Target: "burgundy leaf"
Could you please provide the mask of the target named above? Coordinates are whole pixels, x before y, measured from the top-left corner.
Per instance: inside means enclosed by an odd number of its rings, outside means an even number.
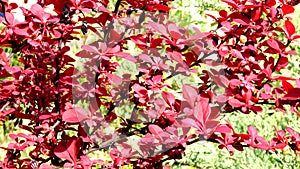
[[[67,145],[63,142],[60,142],[54,149],[54,154],[58,157],[62,159],[65,159],[71,162],[73,162],[73,160],[68,151],[67,152],[67,148],[64,146]]]
[[[231,0],[220,0],[226,3],[234,8],[238,8],[237,3],[236,5],[235,1]]]
[[[262,112],[263,110],[261,106],[251,106],[250,109],[256,113],[258,112]]]
[[[186,85],[183,85],[182,89],[183,97],[189,104],[192,107],[194,107],[195,101],[198,94],[198,93],[195,87],[188,85],[184,84]]]
[[[232,132],[231,128],[224,124],[220,124],[222,125],[218,125],[215,130],[215,132],[224,133],[231,133]]]
[[[253,21],[257,21],[259,18],[260,20],[260,18],[262,14],[262,8],[259,7],[257,8],[251,12],[251,17]]]
[[[168,32],[170,33],[171,37],[175,39],[179,39],[181,36],[182,35],[179,31],[177,27],[174,23],[169,23],[168,25],[167,23]]]
[[[162,94],[163,97],[167,104],[168,104],[171,108],[172,106],[175,102],[175,98],[173,94],[168,92],[163,91]]]
[[[257,139],[256,140],[261,144],[256,144],[256,146],[254,147],[264,150],[269,150],[269,143],[263,138],[259,136],[255,138]]]
[[[282,85],[284,89],[288,92],[294,88],[288,81],[284,80],[282,80]]]
[[[287,20],[286,20],[284,25],[284,29],[285,33],[289,39],[291,38],[294,33],[295,35],[295,27],[291,21]]]
[[[204,127],[206,122],[207,121],[210,114],[211,110],[209,106],[209,100],[208,98],[200,97],[200,99],[197,99],[196,105],[194,109],[194,117],[195,117],[197,121],[199,121],[201,127]]]
[[[93,53],[100,54],[99,49],[98,51],[97,47],[89,45],[83,45],[82,48],[83,49],[89,52]]]
[[[115,55],[130,61],[135,63],[137,61],[131,54],[123,52],[116,52]]]
[[[88,119],[88,116],[85,114],[83,109],[70,109],[62,113],[62,120],[66,122],[73,123],[77,123],[82,121]]]
[[[162,35],[166,37],[168,37],[168,34],[166,28],[162,25],[158,23],[152,22],[147,23],[156,31],[160,33]]]
[[[228,102],[231,106],[236,107],[240,107],[246,104],[234,98],[231,98]]]
[[[281,8],[284,16],[285,15],[295,12],[293,11],[295,10],[293,6],[287,5],[283,5]]]
[[[267,42],[268,45],[272,48],[279,52],[280,50],[281,52],[281,47],[280,49],[278,42],[276,40],[272,39],[268,39]]]
[[[285,95],[284,95],[283,99],[288,100],[296,100],[300,98],[300,88],[292,88],[294,89],[290,89],[288,93]]]
[[[158,125],[152,124],[151,123],[148,127],[149,130],[153,135],[161,137],[160,135],[163,133],[162,127],[161,129]]]
[[[288,64],[288,58],[286,57],[281,57],[278,62],[276,69],[276,71],[280,71],[280,69],[285,68]]]
[[[43,163],[43,165],[42,163],[39,167],[39,169],[52,169],[51,165]]]

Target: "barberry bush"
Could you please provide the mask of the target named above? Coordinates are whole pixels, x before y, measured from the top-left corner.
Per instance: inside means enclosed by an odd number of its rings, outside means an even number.
[[[181,28],[167,15],[173,7],[170,0],[142,0],[138,1],[122,0],[113,1],[103,0],[76,0],[60,1],[40,0],[27,2],[23,5],[6,0],[0,0],[3,16],[0,20],[3,26],[1,33],[0,92],[0,120],[3,126],[11,120],[21,132],[8,134],[12,141],[7,145],[0,148],[6,151],[6,156],[0,163],[1,168],[89,168],[94,167],[105,168],[119,168],[125,165],[131,165],[135,168],[169,168],[162,163],[171,159],[180,159],[185,153],[186,147],[196,142],[204,140],[218,144],[220,149],[226,148],[231,155],[237,150],[242,152],[245,148],[258,149],[268,152],[291,149],[299,158],[300,144],[300,134],[291,127],[280,129],[274,124],[274,138],[267,140],[261,136],[255,127],[248,126],[248,133],[237,133],[230,122],[221,118],[226,114],[232,113],[255,114],[263,113],[263,105],[270,105],[269,109],[284,113],[288,110],[299,116],[300,98],[300,81],[298,77],[287,76],[281,71],[289,66],[289,58],[299,56],[290,47],[300,36],[295,34],[296,30],[290,15],[298,1],[272,0],[221,0],[228,5],[228,10],[220,10],[218,15],[207,15],[215,20],[216,29],[202,33],[197,27]],[[109,154],[110,159],[92,157],[93,152],[103,152]]]

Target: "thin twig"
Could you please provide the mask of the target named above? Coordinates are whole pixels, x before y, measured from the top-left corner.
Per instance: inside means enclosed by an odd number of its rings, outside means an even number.
[[[1,113],[9,104],[9,102],[7,102],[0,110]]]

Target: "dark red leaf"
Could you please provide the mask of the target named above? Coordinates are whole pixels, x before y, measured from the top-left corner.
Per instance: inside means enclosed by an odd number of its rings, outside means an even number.
[[[266,5],[268,5],[270,7],[274,6],[275,4],[276,6],[276,0],[266,0]]]
[[[190,106],[194,107],[195,102],[196,98],[198,95],[198,93],[195,87],[188,85],[184,84],[186,85],[183,85],[182,89],[183,97],[190,105]]]
[[[167,23],[168,32],[170,33],[171,37],[175,39],[179,39],[182,35],[179,31],[177,26],[175,26],[177,25],[173,23],[169,23],[168,25]]]
[[[63,141],[59,143],[58,146],[57,145],[54,149],[54,154],[58,157],[62,159],[65,159],[71,162],[73,162],[73,160],[68,151],[67,150],[66,145]]]
[[[151,26],[154,30],[158,32],[162,35],[166,37],[168,37],[168,34],[166,28],[162,25],[158,23],[152,22],[147,23],[150,25],[148,26]]]
[[[175,102],[175,98],[173,94],[168,92],[163,91],[162,94],[163,97],[167,104],[171,107]]]
[[[261,7],[257,7],[259,8],[255,8],[251,13],[251,17],[253,21],[258,21],[256,20],[260,19],[261,15],[262,15],[262,11]]]
[[[62,120],[66,122],[73,123],[77,123],[82,121],[88,119],[88,116],[85,114],[83,109],[70,109],[62,113]]]
[[[82,48],[83,49],[89,52],[97,54],[101,54],[100,53],[97,47],[96,46],[88,45],[83,45]]]
[[[218,125],[215,130],[215,132],[224,133],[231,133],[232,132],[231,128],[224,124],[220,124],[222,125]]]
[[[77,156],[79,149],[78,145],[77,144],[79,143],[76,137],[72,137],[67,140],[67,142],[64,140],[59,143],[54,149],[54,153],[57,157],[68,160],[69,161],[72,163],[76,163]]]
[[[284,16],[285,15],[295,12],[293,11],[295,10],[293,6],[287,5],[283,5],[281,8]]]
[[[261,106],[251,106],[251,108],[250,109],[256,113],[264,111],[263,110]]]
[[[288,100],[296,100],[300,98],[300,88],[292,88],[294,89],[290,89],[288,93],[283,97],[283,99]]]
[[[236,107],[240,107],[246,104],[234,98],[231,98],[228,102],[231,106]]]
[[[40,165],[39,168],[40,169],[52,169],[51,165],[44,163]]]
[[[278,42],[276,40],[272,39],[268,39],[267,42],[267,43],[270,47],[274,49],[278,52],[281,51],[281,47],[280,49]]]
[[[282,85],[284,89],[288,92],[294,88],[288,81],[284,80],[282,80]]]
[[[288,64],[288,58],[286,57],[281,57],[279,61],[278,62],[276,69],[276,71],[280,71],[281,69],[286,67]]]
[[[290,39],[295,32],[295,30],[296,32],[295,27],[291,21],[287,20],[286,19],[284,26],[284,30],[288,38]]]
[[[256,136],[256,140],[260,143],[255,146],[255,147],[260,149],[263,150],[269,150],[269,143],[262,137],[258,136],[257,138]]]
[[[204,127],[206,122],[207,121],[209,116],[211,112],[211,110],[209,106],[209,99],[207,98],[201,97],[199,98],[198,98],[195,104],[196,104],[195,108],[194,109],[194,116],[198,122],[199,122],[201,127]]]
[[[237,4],[232,0],[220,0],[226,3],[234,8],[238,8]]]
[[[158,125],[152,124],[151,123],[148,127],[149,131],[154,135],[156,136],[160,136],[161,134],[162,133],[163,133],[162,127],[161,129]]]

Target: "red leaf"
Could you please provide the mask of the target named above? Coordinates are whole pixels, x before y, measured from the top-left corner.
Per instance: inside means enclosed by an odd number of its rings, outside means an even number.
[[[8,24],[12,25],[16,24],[14,22],[15,20],[13,14],[9,12],[5,12],[5,15],[6,19],[9,23]]]
[[[185,62],[184,62],[182,58],[182,54],[178,52],[174,51],[171,53],[169,54],[171,55],[169,55],[171,59],[176,61],[177,62],[182,66],[188,68],[188,67]]]
[[[70,156],[73,160],[74,164],[76,161],[79,147],[76,145],[78,140],[77,139],[76,137],[72,137],[72,139],[69,139],[68,143],[67,144],[67,150],[70,155]]]
[[[276,80],[297,80],[295,78],[291,77],[279,76],[275,76],[275,77],[271,79]]]
[[[288,92],[292,89],[294,88],[290,83],[285,80],[282,80],[282,85],[284,89]]]
[[[251,12],[251,17],[253,21],[255,21],[259,19],[260,19],[262,13],[262,9],[259,7],[257,8]]]
[[[287,20],[286,19],[284,26],[284,30],[288,38],[291,39],[291,37],[295,32],[295,27],[291,21]]]
[[[234,8],[238,8],[237,4],[232,0],[220,0],[226,3]]]
[[[73,161],[69,153],[68,152],[66,146],[65,148],[65,144],[63,141],[59,143],[57,147],[54,148],[54,154],[58,157],[62,159],[65,159],[71,162],[73,162]]]
[[[280,71],[280,69],[285,68],[288,64],[288,58],[286,57],[281,57],[279,61],[278,62],[276,69],[276,71]]]
[[[232,129],[226,125],[224,124],[220,124],[222,125],[217,126],[215,130],[215,132],[224,133],[229,133],[230,134]]]
[[[181,122],[181,127],[187,127],[194,126],[195,128],[196,125],[195,120],[190,118],[185,118],[179,121]]]
[[[89,52],[99,54],[100,53],[98,49],[97,48],[97,47],[89,45],[83,45],[82,48],[83,49]]]
[[[119,85],[122,84],[122,78],[114,74],[108,73],[107,72],[107,77],[115,84]]]
[[[283,5],[281,8],[284,16],[285,15],[295,12],[293,11],[295,10],[293,6],[287,5]]]
[[[62,1],[60,0],[44,0],[44,5],[46,5],[53,4],[54,6],[54,11],[58,14],[62,13],[63,11],[64,5],[67,4],[71,4],[73,3],[69,0],[64,0],[62,4]]]
[[[43,165],[42,163],[39,167],[39,169],[52,169],[51,165],[43,163]]]
[[[173,94],[168,92],[163,91],[162,94],[163,97],[167,104],[171,107],[175,102],[175,98]]]
[[[162,35],[166,37],[168,37],[168,34],[165,27],[163,25],[153,22],[149,22],[149,24],[148,22],[149,26],[151,26],[154,30],[158,32]]]
[[[254,147],[256,145],[255,140],[256,136],[257,138],[258,133],[257,129],[255,127],[251,126],[248,127],[248,133],[250,134],[251,140],[247,143],[252,147]]]
[[[294,88],[290,90],[289,91],[283,98],[283,99],[288,100],[296,100],[300,98],[300,88]]]
[[[167,25],[168,31],[172,37],[172,38],[177,39],[179,39],[182,35],[179,31],[177,26],[175,25],[177,24],[171,23],[170,23]]]
[[[198,93],[195,87],[185,84],[185,86],[184,84],[182,88],[183,98],[191,105],[189,106],[194,107],[195,101],[198,94]]]
[[[276,5],[276,0],[266,0],[265,4],[266,2],[266,6],[267,5],[270,7]]]
[[[156,47],[161,45],[163,39],[161,38],[157,38],[159,39],[154,39],[151,41],[150,48],[156,48]]]
[[[58,146],[54,148],[54,153],[57,157],[68,160],[69,161],[73,163],[76,163],[77,156],[79,148],[77,144],[78,142],[77,138],[75,137],[71,137],[73,138],[68,139],[68,142],[62,141],[58,144]]]
[[[117,32],[115,30],[111,29],[110,32],[110,40],[108,41],[119,41],[121,37],[121,35]]]
[[[252,138],[256,138],[256,137],[258,134],[258,132],[256,128],[252,126],[249,126],[248,129],[248,131]]]
[[[260,107],[262,106],[251,106],[251,110],[255,112],[255,113],[260,112],[262,112],[264,110]]]
[[[62,116],[62,120],[69,123],[77,123],[82,121],[88,119],[88,117],[84,112],[84,110],[76,109],[77,110],[73,109],[70,109],[68,110],[64,112],[63,112]]]
[[[234,98],[230,99],[228,102],[231,106],[236,107],[240,107],[244,105],[245,103],[242,102]]]
[[[63,55],[64,61],[66,63],[74,62],[75,60],[75,59],[68,55]]]
[[[292,38],[292,40],[299,39],[300,37],[300,35],[294,35]]]
[[[153,135],[158,136],[162,133],[163,133],[163,131],[159,126],[154,124],[150,124],[148,127],[149,130]]]
[[[164,11],[168,12],[171,8],[167,6],[160,4],[156,4],[154,7],[154,9],[162,11]]]
[[[278,149],[282,149],[286,147],[287,145],[287,143],[281,143],[277,144],[274,148]]]
[[[236,14],[234,17],[233,22],[234,20],[237,24],[238,23],[242,25],[245,25],[246,26],[250,24],[250,22],[249,18],[245,16],[240,14]]]
[[[262,144],[258,144],[254,147],[261,149],[262,150],[269,150],[269,143],[262,137],[258,136],[257,138],[256,136],[256,140],[260,143]]]
[[[68,76],[72,76],[75,70],[75,68],[74,67],[70,67],[66,69],[63,73],[63,75]]]
[[[201,127],[204,127],[205,124],[208,119],[209,116],[211,112],[211,110],[209,106],[209,100],[208,98],[200,97],[199,101],[196,102],[196,105],[194,109],[194,117],[195,117],[197,121],[199,121]]]
[[[116,52],[115,55],[125,59],[127,60],[135,63],[137,61],[131,54],[123,52]]]
[[[44,9],[38,4],[33,4],[31,7],[30,11],[41,20],[44,20],[49,18],[50,16],[50,14],[44,12]]]
[[[267,43],[270,47],[274,49],[278,52],[281,51],[281,50],[277,41],[273,39],[269,39],[268,38]]]

